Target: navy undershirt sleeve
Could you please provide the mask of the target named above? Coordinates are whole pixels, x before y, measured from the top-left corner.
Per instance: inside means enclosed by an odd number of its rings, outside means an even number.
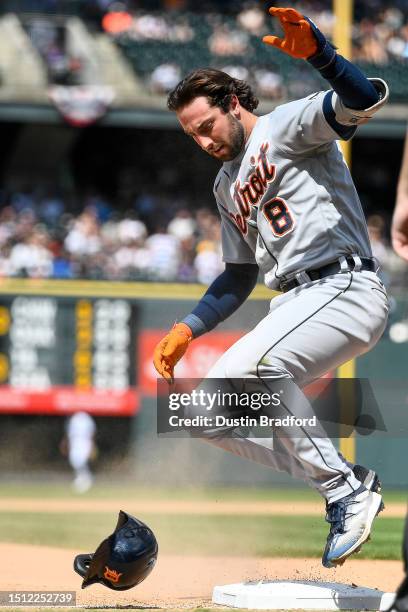
[[[320,31],[310,21],[319,45],[319,52],[307,60],[331,85],[346,107],[357,110],[369,109],[379,101],[379,94],[371,81],[367,79],[361,70],[336,52],[332,45],[328,42]],[[324,99],[323,110],[327,121],[342,138],[350,138],[354,133],[356,128],[352,126],[345,126],[337,122],[331,102],[333,92],[329,92]]]
[[[216,278],[192,312],[184,318],[182,322],[186,323],[191,329],[195,338],[211,330],[219,323],[227,318],[240,307],[251,293],[256,284],[258,276],[258,266],[254,264],[228,264],[227,262],[225,271]]]
[[[369,108],[378,102],[379,98],[379,94],[371,81],[369,81],[359,68],[340,55],[336,54],[330,64],[322,68],[316,66],[316,59],[310,58],[309,62],[317,68],[322,76],[327,80],[346,106],[356,110],[363,110]]]

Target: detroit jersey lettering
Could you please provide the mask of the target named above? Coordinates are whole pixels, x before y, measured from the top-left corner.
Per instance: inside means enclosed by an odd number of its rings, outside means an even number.
[[[222,238],[223,260],[229,263],[257,263],[265,276],[265,284],[271,288],[277,288],[282,278],[290,278],[303,270],[319,268],[345,254],[355,253],[364,257],[372,256],[364,215],[348,168],[336,141],[339,137],[326,120],[321,106],[326,92],[320,92],[309,97],[282,105],[267,115],[259,117],[242,153],[232,161],[224,163],[215,181],[214,192],[222,221]]]

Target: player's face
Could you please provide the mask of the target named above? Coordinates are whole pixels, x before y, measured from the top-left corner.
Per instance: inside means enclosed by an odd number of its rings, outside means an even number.
[[[231,112],[225,113],[218,107],[210,106],[206,97],[197,97],[189,104],[178,111],[177,116],[185,132],[195,140],[200,147],[213,157],[223,162],[233,160],[242,150],[245,143],[245,131],[242,124]]]

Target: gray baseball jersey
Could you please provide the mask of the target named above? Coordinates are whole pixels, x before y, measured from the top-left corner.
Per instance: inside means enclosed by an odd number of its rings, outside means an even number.
[[[283,277],[290,278],[303,270],[316,269],[347,254],[370,257],[371,250],[362,209],[348,169],[336,142],[339,137],[331,126],[355,126],[368,120],[388,98],[387,85],[377,78],[375,84],[383,98],[369,110],[357,111],[346,108],[334,92],[321,92],[279,107],[269,114],[259,118],[241,155],[222,166],[215,182],[214,191],[222,220],[222,244],[224,260],[231,263],[257,263],[264,273],[267,286],[275,289]],[[347,361],[371,349],[382,335],[387,319],[388,303],[385,289],[375,272],[347,270],[342,273],[333,275],[322,281],[308,282],[273,299],[269,313],[251,330],[223,354],[207,375],[209,379],[240,380],[261,392],[268,388],[268,382],[288,378],[301,388]],[[288,436],[280,440],[280,448],[272,447],[270,439],[244,437],[235,431],[232,437],[216,436],[210,430],[203,439],[235,454],[305,479],[331,503],[357,490],[362,485],[353,472],[353,465],[347,463],[327,437],[310,435]],[[312,409],[300,389],[296,399],[284,406],[289,414]]]
[[[290,278],[302,270],[316,269],[349,253],[365,257],[372,256],[364,215],[348,168],[336,141],[340,137],[326,120],[327,110],[323,108],[325,97],[331,96],[330,108],[339,124],[353,126],[366,121],[387,101],[388,91],[386,84],[378,79],[373,80],[384,96],[373,108],[363,111],[355,111],[345,107],[334,92],[319,92],[302,99],[279,106],[272,112],[258,119],[242,153],[232,161],[224,163],[215,181],[214,192],[222,220],[222,245],[224,261],[230,263],[257,263],[265,276],[265,285],[277,289],[283,277]]]

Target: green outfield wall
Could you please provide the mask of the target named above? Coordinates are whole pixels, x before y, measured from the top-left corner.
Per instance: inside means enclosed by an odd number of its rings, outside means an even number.
[[[79,390],[91,408],[96,407],[95,416],[103,438],[112,443],[108,455],[115,459],[115,444],[122,459],[125,449],[127,470],[138,479],[161,483],[253,484],[292,483],[287,477],[233,456],[197,439],[159,438],[156,432],[155,374],[151,366],[151,353],[156,342],[170,326],[190,311],[205,289],[197,285],[115,283],[76,281],[3,280],[0,284],[0,432],[1,441],[0,468],[10,468],[9,455],[15,453],[19,434],[24,437],[26,450],[31,444],[37,448],[38,460],[35,465],[58,470],[63,464],[56,451],[41,454],[41,448],[55,447],[62,418],[78,408],[75,403]],[[398,432],[398,423],[403,423],[408,410],[407,341],[392,342],[388,329],[375,349],[356,361],[356,376],[369,380],[382,412],[398,415],[394,434],[355,434],[356,461],[378,469],[385,485],[396,487],[408,487],[407,442],[403,426]],[[235,339],[253,327],[268,311],[269,303],[275,294],[258,285],[248,301],[227,321],[191,346],[186,357],[187,369],[182,376],[194,376],[210,365]],[[18,387],[20,362],[15,362],[16,346],[21,359],[25,349],[36,361],[38,371],[45,372],[43,380],[48,380],[49,386],[40,393],[33,387],[28,395]],[[41,339],[24,344],[21,325],[35,324],[35,316],[53,340],[47,349],[41,343]],[[111,338],[113,329],[119,338],[130,336],[125,347],[129,357],[115,379],[114,373],[124,349],[108,342],[101,331],[108,325],[106,317],[114,322],[106,335]],[[408,302],[404,295],[399,295],[389,324],[404,320]],[[15,469],[30,469],[27,451],[12,462]],[[122,380],[122,388],[116,391],[122,403],[112,404],[110,386]],[[25,396],[25,408],[16,408],[13,398]],[[99,470],[108,469],[109,464],[100,457]],[[58,403],[58,392],[63,392],[66,404]],[[100,368],[101,361],[110,372],[110,379]],[[114,361],[106,366],[109,354]],[[24,428],[25,418],[31,427]],[[82,357],[89,353],[88,361]],[[116,427],[110,426],[114,418]]]

